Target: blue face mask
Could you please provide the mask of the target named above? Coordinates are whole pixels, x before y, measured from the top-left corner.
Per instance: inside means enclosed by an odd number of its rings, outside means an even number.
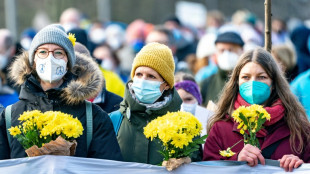
[[[198,102],[190,104],[186,103],[183,102],[181,105],[181,111],[184,111],[192,113],[194,115],[195,115],[197,104],[198,106]]]
[[[266,84],[262,82],[254,81],[248,81],[250,82],[246,82],[240,85],[239,90],[240,94],[244,100],[250,104],[262,104],[269,98],[270,94],[270,87]]]
[[[142,103],[149,104],[151,104],[155,102],[162,94],[162,93],[160,90],[160,85],[165,82],[162,82],[146,80],[135,78],[133,81],[131,88],[134,90],[136,98]]]

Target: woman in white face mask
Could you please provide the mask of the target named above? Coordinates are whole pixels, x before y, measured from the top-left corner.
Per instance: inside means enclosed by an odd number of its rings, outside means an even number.
[[[67,71],[67,67],[68,59],[65,50],[61,47],[55,44],[44,44],[40,46],[36,49],[34,61],[36,67],[36,71],[41,80],[40,83],[43,89],[46,90],[53,88],[58,87],[63,83],[63,77],[66,73]]]
[[[174,112],[180,110],[180,106],[182,101],[174,87],[174,77],[175,65],[171,50],[163,44],[154,42],[148,44],[142,48],[135,58],[132,66],[131,77],[132,79],[126,85],[126,89],[124,99],[121,103],[119,112],[122,114],[122,121],[117,134],[117,138],[125,161],[155,164],[159,164],[162,160],[162,156],[158,151],[160,147],[157,142],[151,141],[144,136],[143,129],[147,124],[147,123],[160,116],[164,115],[168,112]]]
[[[55,24],[46,27],[37,33],[32,42],[28,52],[26,51],[19,55],[12,64],[9,74],[16,84],[21,86],[19,101],[11,106],[12,125],[16,126],[20,124],[18,117],[25,111],[39,110],[43,112],[48,111],[60,111],[71,115],[80,120],[83,126],[85,135],[77,138],[77,146],[75,156],[107,159],[116,160],[122,160],[122,158],[113,128],[107,114],[95,104],[91,104],[93,124],[92,137],[89,148],[87,143],[88,139],[86,121],[86,99],[93,98],[102,89],[103,83],[103,79],[100,71],[96,63],[91,58],[79,53],[74,52],[75,39],[73,35],[67,35],[62,26]],[[12,139],[10,148],[7,138],[5,126],[0,126],[0,159],[19,158],[27,156],[19,142]],[[6,125],[3,112],[0,119],[0,125]]]
[[[212,116],[213,112],[205,108],[200,106],[202,103],[202,97],[198,86],[193,76],[192,75],[181,72],[180,72],[175,75],[175,87],[183,102],[181,106],[181,110],[184,111],[189,112],[196,116],[202,124],[203,127],[202,136],[206,134],[206,126],[209,119]]]

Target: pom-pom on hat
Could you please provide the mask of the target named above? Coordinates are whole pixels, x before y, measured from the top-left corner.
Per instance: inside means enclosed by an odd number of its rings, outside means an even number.
[[[29,61],[30,65],[33,65],[35,52],[37,48],[41,45],[46,44],[54,44],[58,45],[63,48],[66,52],[67,54],[69,67],[71,68],[75,65],[76,59],[74,51],[73,42],[71,42],[63,27],[61,25],[57,24],[52,24],[45,27],[38,32],[33,39],[30,46],[29,51],[28,49],[29,55]]]
[[[170,48],[163,44],[161,44],[156,42],[155,42],[145,45],[136,56],[133,63],[131,73],[131,78],[133,79],[135,72],[135,71],[138,67],[143,66],[149,67],[153,69],[160,74],[163,78],[169,85],[171,89],[173,88],[174,84],[174,77],[175,65],[173,56],[171,51]]]

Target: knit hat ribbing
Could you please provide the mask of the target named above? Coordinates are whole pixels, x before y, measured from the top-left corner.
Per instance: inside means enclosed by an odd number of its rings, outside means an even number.
[[[50,43],[51,44],[56,44],[63,48],[66,51],[68,59],[68,64],[71,69],[75,64],[76,59],[73,46],[71,41],[68,39],[68,35],[66,34],[64,29],[61,25],[57,24],[52,24],[47,26],[38,32],[33,39],[29,49],[28,51],[29,53],[29,61],[30,65],[32,65],[34,60],[34,55],[37,48],[41,45]]]
[[[135,72],[136,69],[140,66],[145,66],[149,67],[153,69],[160,74],[169,85],[171,89],[172,88],[174,87],[174,77],[175,65],[172,53],[170,49],[170,48],[163,44],[152,42],[154,43],[150,43],[143,47],[140,51],[136,56],[133,63],[131,73],[131,78],[133,79]]]

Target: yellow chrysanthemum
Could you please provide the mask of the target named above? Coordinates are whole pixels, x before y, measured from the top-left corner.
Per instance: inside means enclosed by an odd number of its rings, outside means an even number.
[[[238,122],[238,127],[240,134],[244,135],[244,142],[250,144],[254,146],[259,147],[259,144],[257,143],[256,134],[263,126],[263,125],[266,120],[270,120],[270,115],[263,107],[263,106],[255,104],[247,107],[241,106],[233,112],[232,117],[237,124]],[[246,130],[248,130],[246,135],[245,132]]]
[[[241,128],[240,132],[243,136],[244,133],[244,130],[242,129]]]
[[[174,135],[176,132],[174,130],[170,129],[172,127],[164,127],[158,132],[158,136],[160,140],[162,140],[163,143],[166,143],[171,140],[171,139]]]
[[[220,151],[220,155],[224,157],[230,157],[234,155],[236,153],[230,150],[232,149],[228,148],[226,150]]]
[[[188,142],[189,144],[187,137],[186,139],[186,134],[182,134],[184,133],[180,134],[175,134],[173,138],[172,137],[172,141],[171,144],[178,148],[183,149],[183,147],[188,145]]]
[[[84,129],[81,123],[77,118],[73,118],[73,116],[69,114],[64,113],[57,111],[48,111],[43,113],[37,110],[31,111],[26,111],[17,119],[20,121],[21,125],[15,127],[11,127],[9,130],[11,135],[15,136],[23,133],[22,137],[18,140],[26,149],[34,145],[41,147],[46,143],[48,143],[52,140],[55,140],[55,137],[62,136],[67,140],[71,140],[78,137],[83,134]],[[38,133],[38,137],[33,136],[35,132]],[[35,144],[35,142],[40,142],[40,144]]]
[[[243,127],[244,123],[242,122],[238,125],[237,129],[241,129]]]
[[[41,112],[37,110],[32,110],[34,111],[26,111],[21,115],[20,116],[18,119],[18,120],[23,121],[28,121],[26,120],[30,121],[33,121],[33,119],[42,115],[42,114]]]
[[[75,34],[69,33],[68,36],[68,38],[71,42],[73,46],[75,46],[76,38],[75,39]]]
[[[14,126],[16,127],[12,127],[8,129],[11,135],[14,137],[17,135],[21,134],[21,130],[17,127],[19,126]]]
[[[64,128],[63,133],[68,137],[72,137],[76,136],[77,129],[76,128],[76,124],[72,123],[69,123],[65,125]]]
[[[187,147],[191,147],[190,145],[198,144],[199,141],[193,141],[193,138],[200,135],[202,129],[202,125],[195,116],[188,112],[179,111],[177,112],[169,112],[163,116],[157,118],[153,120],[144,127],[144,135],[152,141],[155,138],[161,141],[162,145],[162,150],[159,151],[163,154],[165,160],[172,157],[174,158],[183,157],[184,153],[188,151]],[[202,137],[201,140],[205,140],[205,137]]]

